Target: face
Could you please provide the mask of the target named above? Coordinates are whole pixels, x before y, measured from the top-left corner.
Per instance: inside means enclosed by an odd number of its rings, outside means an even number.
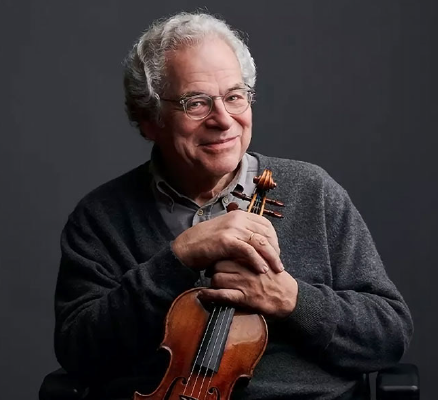
[[[191,120],[180,105],[162,101],[162,126],[145,127],[144,133],[159,146],[169,173],[177,178],[186,173],[193,178],[212,177],[221,178],[234,172],[250,143],[252,122],[251,106],[244,113],[237,115],[230,115],[225,109],[221,99],[215,99],[211,113],[203,120]],[[219,39],[209,39],[200,45],[180,49],[168,53],[167,70],[170,86],[165,98],[178,99],[184,94],[199,92],[213,96],[224,95],[232,88],[244,87],[239,63],[234,53],[226,43]]]

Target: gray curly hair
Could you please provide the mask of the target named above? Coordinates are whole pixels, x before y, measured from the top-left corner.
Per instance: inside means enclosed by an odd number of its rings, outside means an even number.
[[[184,46],[191,46],[201,42],[207,37],[219,37],[229,44],[235,53],[240,64],[244,83],[250,87],[254,87],[256,78],[256,70],[254,61],[240,33],[231,29],[224,21],[206,13],[179,13],[169,18],[155,22],[150,28],[143,33],[124,60],[124,83],[126,111],[131,122],[138,127],[141,120],[158,121],[160,109],[160,95],[163,96],[166,90],[165,52]]]

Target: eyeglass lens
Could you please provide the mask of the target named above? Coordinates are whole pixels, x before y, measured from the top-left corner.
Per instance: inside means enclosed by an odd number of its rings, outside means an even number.
[[[237,89],[229,92],[221,98],[228,113],[233,114],[239,114],[244,112],[250,104],[251,94],[247,89]],[[188,116],[197,119],[205,118],[210,112],[213,106],[213,98],[207,95],[199,95],[190,98],[185,103],[185,109]]]

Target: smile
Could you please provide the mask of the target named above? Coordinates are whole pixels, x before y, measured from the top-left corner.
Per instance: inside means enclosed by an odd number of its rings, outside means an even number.
[[[238,137],[238,136],[234,137],[221,140],[217,140],[212,142],[201,143],[203,144],[199,145],[205,148],[218,149],[228,148],[234,146],[237,141]]]

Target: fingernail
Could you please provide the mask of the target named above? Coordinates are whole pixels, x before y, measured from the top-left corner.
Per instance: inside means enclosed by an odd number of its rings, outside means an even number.
[[[262,267],[263,273],[267,273],[269,270],[269,269],[266,265]]]

